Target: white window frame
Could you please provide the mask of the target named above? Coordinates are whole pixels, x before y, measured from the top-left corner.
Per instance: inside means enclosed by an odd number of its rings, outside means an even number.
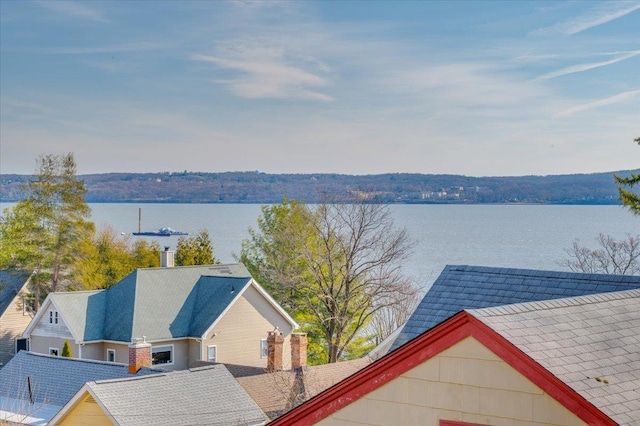
[[[152,364],[153,365],[163,366],[166,365],[173,365],[175,361],[174,359],[175,353],[173,344],[168,344],[164,345],[152,346],[151,350]],[[167,351],[167,348],[170,353],[170,361],[166,363],[154,363],[153,361],[155,351],[156,352],[163,352]]]
[[[207,348],[207,361],[210,362],[217,362],[217,345],[208,345]],[[214,355],[213,359],[211,359],[210,354],[210,350],[213,349],[214,349]]]
[[[53,347],[49,347],[49,355],[52,356],[60,356],[60,352],[59,348]],[[55,351],[55,354],[51,353],[54,351]]]
[[[114,349],[107,349],[106,352],[106,360],[109,362],[116,362],[116,350]],[[110,354],[113,354],[113,360],[110,360]]]
[[[261,339],[260,344],[260,358],[263,359],[267,358],[268,356],[268,346],[267,339]]]
[[[55,325],[59,324],[59,318],[58,311],[54,310],[50,310],[49,313],[49,324],[55,324]]]

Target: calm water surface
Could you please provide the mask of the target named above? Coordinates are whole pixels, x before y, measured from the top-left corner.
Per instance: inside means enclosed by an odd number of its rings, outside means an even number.
[[[417,279],[425,291],[447,264],[459,264],[557,270],[566,270],[557,263],[566,257],[565,251],[577,238],[584,245],[595,246],[595,239],[600,231],[620,239],[628,234],[640,234],[640,219],[619,206],[500,205],[391,205],[390,209],[398,227],[405,227],[417,244],[412,256],[406,265],[406,271]],[[215,257],[224,262],[233,262],[241,247],[241,240],[249,238],[248,227],[256,228],[261,205],[244,204],[92,204],[92,220],[98,227],[109,226],[119,233],[129,234],[138,230],[138,208],[142,209],[142,230],[154,230],[166,226],[194,234],[205,228],[212,238]],[[175,249],[177,237],[131,237],[155,239],[162,245]]]

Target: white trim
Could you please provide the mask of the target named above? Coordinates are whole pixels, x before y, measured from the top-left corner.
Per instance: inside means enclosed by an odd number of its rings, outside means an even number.
[[[79,339],[73,329],[65,319],[63,313],[56,304],[52,297],[56,293],[50,293],[45,299],[40,308],[23,333],[21,337],[26,338],[30,338],[32,332],[41,320],[46,319],[46,323],[48,324],[48,314],[49,310],[54,309],[58,312],[59,325],[64,325],[73,338],[75,344],[86,343],[81,339]]]
[[[118,424],[107,408],[103,404],[99,398],[86,383],[74,395],[51,419],[48,424],[58,424],[79,404],[86,394],[88,394],[94,399],[101,409],[105,417],[109,418],[114,425]]]
[[[264,359],[268,358],[268,346],[267,339],[261,339],[260,342],[260,359]]]
[[[263,287],[252,278],[251,281],[252,285],[260,292],[279,313],[291,324],[293,329],[297,329],[300,327],[298,323],[275,301]]]
[[[48,355],[51,356],[55,356],[60,357],[61,355],[59,348],[53,347],[49,347],[48,351]],[[52,355],[52,350],[54,350],[56,351],[56,355]]]
[[[291,324],[294,330],[299,328],[299,326],[295,320],[271,297],[253,278],[250,278],[243,288],[239,291],[237,296],[233,299],[223,311],[208,328],[201,337],[203,339],[207,339],[207,337],[213,330],[213,329],[217,324],[231,308],[240,297],[242,296],[249,286],[253,286],[285,320]]]
[[[218,355],[217,350],[217,345],[213,344],[215,345],[207,345],[207,354],[206,361],[209,362],[217,362]],[[215,357],[213,361],[211,361],[209,355],[209,351],[211,348],[215,348]]]
[[[170,347],[170,362],[164,363],[158,363],[154,364],[153,361],[153,357],[154,347],[152,344],[151,351],[151,355],[152,359],[151,366],[159,366],[170,365],[174,365],[175,361],[175,349],[173,344],[167,344],[165,345],[161,345],[155,346],[155,349],[159,348]]]
[[[117,362],[116,359],[116,350],[112,348],[107,348],[106,351],[106,361],[109,362]],[[112,353],[113,353],[113,360],[110,360],[109,358],[109,354]]]

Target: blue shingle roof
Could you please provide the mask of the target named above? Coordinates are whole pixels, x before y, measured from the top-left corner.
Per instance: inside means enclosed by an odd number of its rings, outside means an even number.
[[[447,265],[407,322],[391,349],[393,350],[464,309],[477,309],[524,302],[529,302],[627,290],[640,288],[640,276],[631,276],[577,273],[457,265]]]
[[[140,376],[159,373],[161,370],[144,367],[134,376],[129,373],[127,364],[123,364],[63,357],[56,357],[24,351],[19,351],[7,365],[0,370],[0,397],[8,397],[23,400],[29,400],[28,383],[31,383],[31,392],[35,402],[62,406],[88,381]],[[1,405],[3,399],[0,399],[0,410],[6,408]]]
[[[190,337],[200,338],[212,324],[251,282],[251,277],[247,269],[241,264],[138,269],[108,289],[92,291],[51,293],[49,297],[59,310],[65,322],[76,337],[84,342],[102,340],[129,342],[135,337],[144,336],[149,340]]]

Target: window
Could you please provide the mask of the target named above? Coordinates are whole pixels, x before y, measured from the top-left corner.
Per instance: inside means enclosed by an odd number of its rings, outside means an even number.
[[[115,362],[115,350],[113,349],[107,349],[107,361],[110,362]]]
[[[167,345],[163,346],[152,347],[152,365],[165,364],[173,364],[173,345]]]
[[[54,348],[50,347],[49,350],[49,355],[54,356],[58,356],[59,354],[59,350],[58,348]]]
[[[212,345],[207,347],[207,361],[212,362],[216,362],[217,356],[217,347],[216,345]]]
[[[58,313],[59,312],[51,310],[53,311],[49,311],[49,323],[52,324],[58,324]]]
[[[268,356],[268,346],[267,341],[266,339],[262,339],[260,343],[260,358],[267,358]]]

